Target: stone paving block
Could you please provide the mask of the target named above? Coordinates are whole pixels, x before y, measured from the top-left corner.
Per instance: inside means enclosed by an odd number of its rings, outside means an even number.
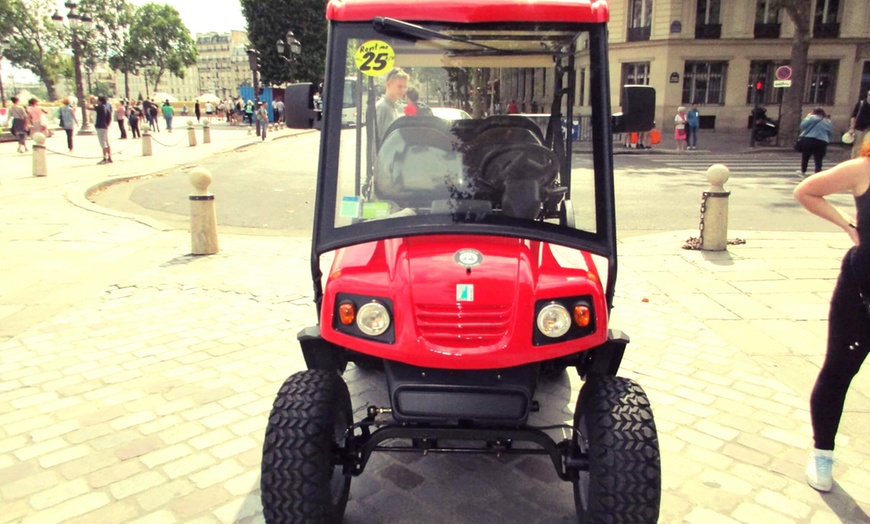
[[[87,479],[90,485],[94,488],[101,488],[126,479],[140,472],[144,469],[142,464],[138,461],[132,460],[127,460],[101,469],[87,475]]]
[[[112,483],[109,487],[109,491],[116,500],[121,500],[128,497],[165,483],[166,479],[159,471],[152,470],[142,472],[130,477]]]
[[[107,505],[110,501],[106,494],[99,492],[88,493],[66,501],[50,508],[29,516],[23,519],[22,523],[31,524],[51,524],[63,522],[65,520],[85,514]]]
[[[123,502],[114,502],[97,510],[86,514],[72,520],[64,521],[68,524],[126,524],[135,518],[141,510],[135,505],[125,501]]]
[[[201,489],[217,484],[241,474],[244,470],[235,460],[221,460],[218,464],[193,474],[189,477],[191,481],[195,483],[197,487]]]
[[[174,524],[180,521],[172,511],[163,509],[147,514],[130,522],[130,524]]]
[[[717,512],[706,508],[694,508],[685,518],[685,522],[692,524],[738,524],[740,522]]]
[[[192,473],[214,465],[218,461],[206,453],[198,453],[167,463],[162,466],[162,470],[172,479],[176,479],[188,475]]]
[[[54,506],[60,503],[75,497],[86,494],[89,490],[89,486],[85,479],[79,478],[58,485],[35,494],[29,498],[32,507],[38,511],[41,511]]]
[[[66,462],[62,464],[57,468],[66,479],[71,480],[81,477],[85,477],[92,472],[103,469],[118,463],[118,459],[111,454],[105,453],[90,453],[84,457]]]
[[[769,524],[793,524],[794,522],[791,518],[767,508],[754,503],[747,502],[742,504],[733,512],[732,516],[742,522],[753,522]]]
[[[184,444],[178,444],[167,447],[163,447],[142,455],[139,459],[149,468],[154,468],[165,463],[179,459],[189,455],[192,451],[190,447]]]
[[[38,461],[41,467],[46,468],[52,468],[61,464],[88,456],[91,452],[90,448],[85,445],[77,445],[75,446],[67,447],[58,451],[46,454],[39,457]]]
[[[59,484],[62,480],[57,473],[50,471],[40,471],[24,476],[13,482],[4,482],[0,487],[0,493],[3,499],[7,501],[27,497],[35,493],[49,489]]]
[[[163,448],[165,444],[158,436],[150,436],[129,441],[119,445],[114,448],[114,452],[119,459],[126,460],[144,455],[156,450]]]
[[[185,522],[202,513],[208,511],[214,507],[220,506],[231,499],[231,495],[220,485],[213,485],[204,489],[198,489],[188,494],[170,501],[168,505],[178,519]]]

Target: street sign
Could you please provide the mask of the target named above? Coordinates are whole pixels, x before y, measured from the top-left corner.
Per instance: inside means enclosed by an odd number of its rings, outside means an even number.
[[[791,86],[791,80],[774,80],[773,87],[776,88],[786,88]]]
[[[783,81],[791,80],[793,72],[791,66],[784,65],[777,68],[775,72],[775,76],[776,80],[785,80]],[[781,87],[776,85],[773,87]],[[787,86],[781,86],[784,87],[789,87]]]

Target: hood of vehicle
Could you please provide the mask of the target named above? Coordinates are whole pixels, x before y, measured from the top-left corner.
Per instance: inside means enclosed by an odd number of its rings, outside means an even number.
[[[408,280],[411,285],[411,299],[418,336],[430,343],[451,347],[464,347],[498,344],[509,337],[516,316],[519,299],[524,293],[528,296],[533,285],[533,269],[528,243],[514,238],[445,236],[410,238],[405,241]]]

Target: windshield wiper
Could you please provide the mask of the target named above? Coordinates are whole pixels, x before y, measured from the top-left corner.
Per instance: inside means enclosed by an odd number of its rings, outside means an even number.
[[[483,49],[502,52],[502,50],[477,42],[443,33],[417,25],[386,17],[375,17],[373,20],[373,28],[380,33],[391,32],[427,39],[438,39],[461,43],[474,46]]]

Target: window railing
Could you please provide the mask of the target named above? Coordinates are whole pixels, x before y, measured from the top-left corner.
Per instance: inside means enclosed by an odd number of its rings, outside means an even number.
[[[776,39],[780,37],[780,33],[781,23],[756,23],[754,29],[754,37],[758,39]]]
[[[719,39],[721,36],[721,24],[698,24],[695,28],[695,39]]]
[[[643,41],[650,40],[651,33],[651,29],[650,25],[645,27],[640,27],[628,28],[627,39],[629,42],[636,41]]]
[[[835,22],[831,23],[815,23],[813,30],[813,37],[818,38],[838,38],[840,33],[840,24]]]

